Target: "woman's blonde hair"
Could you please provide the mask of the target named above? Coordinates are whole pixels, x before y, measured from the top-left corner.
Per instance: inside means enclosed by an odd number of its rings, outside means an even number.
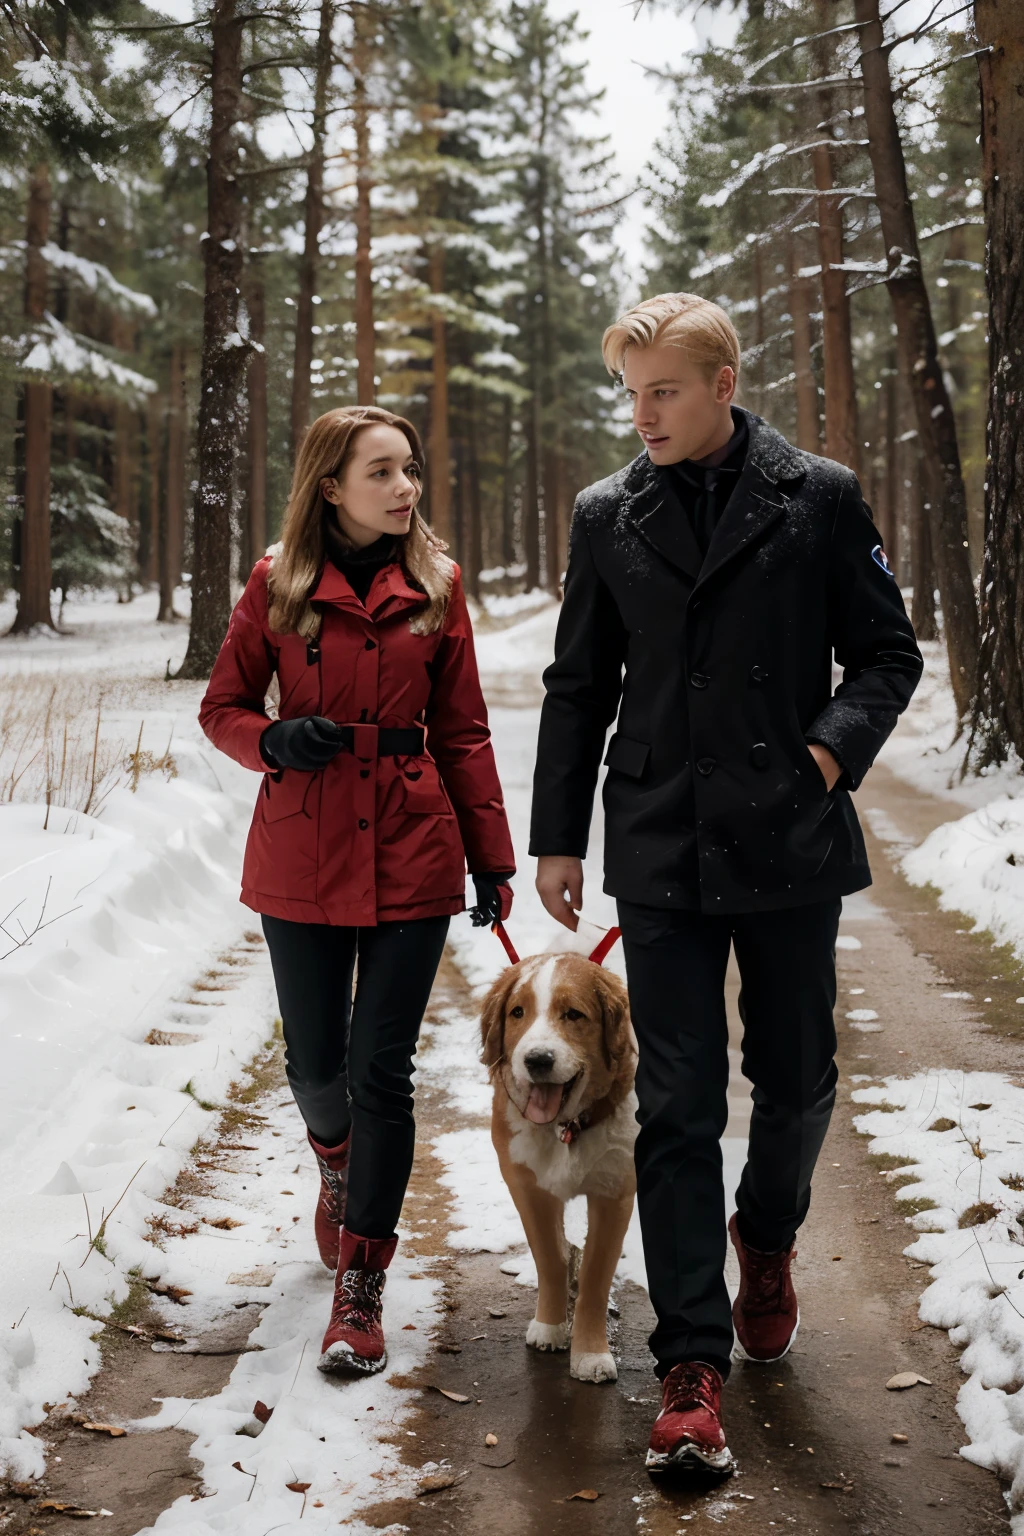
[[[627,350],[631,347],[646,348],[657,343],[679,347],[690,360],[713,376],[724,366],[730,366],[738,378],[740,367],[740,345],[737,333],[729,317],[720,306],[697,295],[683,292],[663,294],[644,301],[622,315],[605,331],[602,341],[602,353],[608,372],[615,376],[621,375]]]
[[[320,416],[311,425],[298,452],[280,543],[271,549],[272,561],[268,577],[270,627],[279,634],[298,633],[309,641],[319,634],[321,615],[309,600],[325,564],[324,518],[334,512],[321,493],[321,480],[341,477],[350,460],[361,429],[380,424],[396,427],[405,437],[420,469],[425,459],[417,429],[405,419],[378,407],[339,407]],[[452,588],[455,566],[444,552],[446,548],[415,510],[408,533],[399,536],[401,562],[408,577],[422,588],[427,602],[409,623],[414,632],[428,635],[443,625]]]

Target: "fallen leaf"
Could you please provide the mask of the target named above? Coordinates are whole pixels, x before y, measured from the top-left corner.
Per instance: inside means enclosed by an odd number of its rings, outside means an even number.
[[[838,1262],[842,1261],[842,1255],[834,1255],[832,1259],[833,1262]]]
[[[837,1482],[820,1482],[819,1485],[820,1488],[846,1492],[852,1491],[853,1484],[848,1484]]]
[[[148,1286],[151,1291],[158,1295],[165,1296],[180,1304],[185,1304],[185,1299],[193,1294],[190,1289],[160,1282],[149,1281]]]
[[[590,1502],[596,1501],[601,1496],[598,1491],[590,1489],[582,1489],[569,1496],[567,1501],[578,1500]]]
[[[448,1399],[454,1402],[463,1404],[472,1401],[469,1396],[438,1386],[432,1388]]]
[[[100,1515],[105,1511],[88,1509],[54,1499],[48,1499],[40,1502],[36,1507],[37,1512],[59,1513],[77,1519],[94,1518]]]
[[[453,1487],[465,1477],[467,1473],[444,1472],[429,1475],[421,1479],[417,1487],[417,1496],[427,1495]]]
[[[271,1266],[258,1265],[249,1271],[232,1273],[227,1278],[227,1284],[234,1285],[246,1285],[256,1287],[268,1287],[274,1283],[275,1273]]]
[[[499,1443],[497,1435],[490,1432],[485,1435],[485,1445],[493,1447]]]
[[[885,1385],[887,1390],[897,1391],[912,1388],[918,1384],[931,1385],[931,1381],[913,1371],[904,1371],[896,1374],[889,1378]]]
[[[416,1326],[411,1323],[403,1326],[403,1331],[417,1331]]]
[[[456,1343],[439,1343],[435,1345],[435,1350],[442,1353],[453,1354],[461,1353],[461,1346]]]
[[[507,1315],[507,1311],[498,1308],[488,1307],[489,1316],[495,1319],[504,1319]]]
[[[266,1424],[273,1414],[274,1409],[269,1407],[261,1400],[257,1400],[253,1409],[253,1415],[261,1423]]]
[[[105,1433],[114,1438],[121,1437],[127,1434],[127,1431],[122,1427],[99,1422],[87,1421],[80,1427],[90,1431]]]
[[[285,1485],[288,1490],[297,1493],[306,1493],[311,1485],[309,1482],[290,1482]]]
[[[222,1230],[231,1230],[241,1226],[245,1223],[228,1216],[217,1218],[203,1218],[204,1223],[214,1228]]]
[[[893,1444],[905,1444],[909,1443],[909,1436],[901,1433],[893,1433],[891,1439]]]

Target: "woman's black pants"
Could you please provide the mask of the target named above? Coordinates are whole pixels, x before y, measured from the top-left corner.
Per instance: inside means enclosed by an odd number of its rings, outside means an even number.
[[[272,962],[284,1031],[287,1076],[299,1109],[314,1139],[327,1147],[339,1146],[351,1132],[346,1225],[353,1233],[370,1238],[390,1238],[398,1222],[414,1155],[413,1060],[420,1027],[446,939],[450,918],[443,916],[359,928],[300,923],[263,915],[262,922]],[[358,975],[353,995],[353,971],[358,958]]]
[[[730,946],[735,952],[741,981],[742,1067],[753,1086],[748,1155],[736,1197],[740,1239],[764,1253],[787,1248],[808,1212],[813,1170],[826,1133],[835,1097],[835,945],[842,903],[837,900],[789,909],[731,916],[656,909],[619,901],[618,909],[624,944],[632,1019],[640,1048],[636,1082],[640,1129],[635,1148],[639,1212],[650,1296],[658,1321],[650,1343],[660,1378],[681,1361],[702,1360],[728,1375],[734,1333],[724,1274],[726,1234],[721,1138],[727,1126],[728,1036],[724,990]]]

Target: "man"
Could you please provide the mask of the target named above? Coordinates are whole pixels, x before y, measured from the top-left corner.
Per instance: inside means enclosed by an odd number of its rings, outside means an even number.
[[[721,308],[689,294],[666,294],[637,305],[606,331],[602,348],[609,372],[622,378],[645,451],[624,469],[582,492],[576,504],[554,662],[547,670],[536,768],[530,853],[538,856],[537,887],[548,913],[575,929],[595,786],[608,727],[618,717],[605,760],[605,888],[618,902],[639,1058],[638,1204],[656,1328],[650,1341],[664,1395],[646,1463],[653,1470],[692,1465],[726,1475],[734,1468],[721,1422],[721,1390],[735,1352],[753,1361],[776,1361],[790,1348],[800,1319],[789,1268],[835,1096],[835,944],[842,897],[871,883],[862,835],[850,799],[918,684],[922,663],[911,626],[854,474],[835,463],[794,449],[763,420],[734,406],[740,344]],[[720,1139],[726,1127],[728,1067],[724,980],[731,944],[742,980],[743,1070],[754,1086],[748,1157],[729,1230],[743,1277],[732,1315],[723,1276],[726,1232]],[[832,693],[832,652],[845,675]]]

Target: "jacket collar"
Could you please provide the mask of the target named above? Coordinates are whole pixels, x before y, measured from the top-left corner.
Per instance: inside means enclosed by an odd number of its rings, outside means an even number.
[[[361,602],[343,573],[330,561],[326,561],[310,600],[315,603],[327,604],[364,616],[368,615],[376,622],[412,607],[422,607],[426,599],[423,591],[411,583],[400,562],[396,560],[376,573],[365,602]]]
[[[801,454],[759,416],[745,411],[749,434],[747,454],[738,482],[720,518],[707,553],[703,559],[685,511],[645,452],[626,468],[621,513],[667,559],[697,584],[702,584],[783,514],[790,499],[783,488],[796,484],[806,473]]]

